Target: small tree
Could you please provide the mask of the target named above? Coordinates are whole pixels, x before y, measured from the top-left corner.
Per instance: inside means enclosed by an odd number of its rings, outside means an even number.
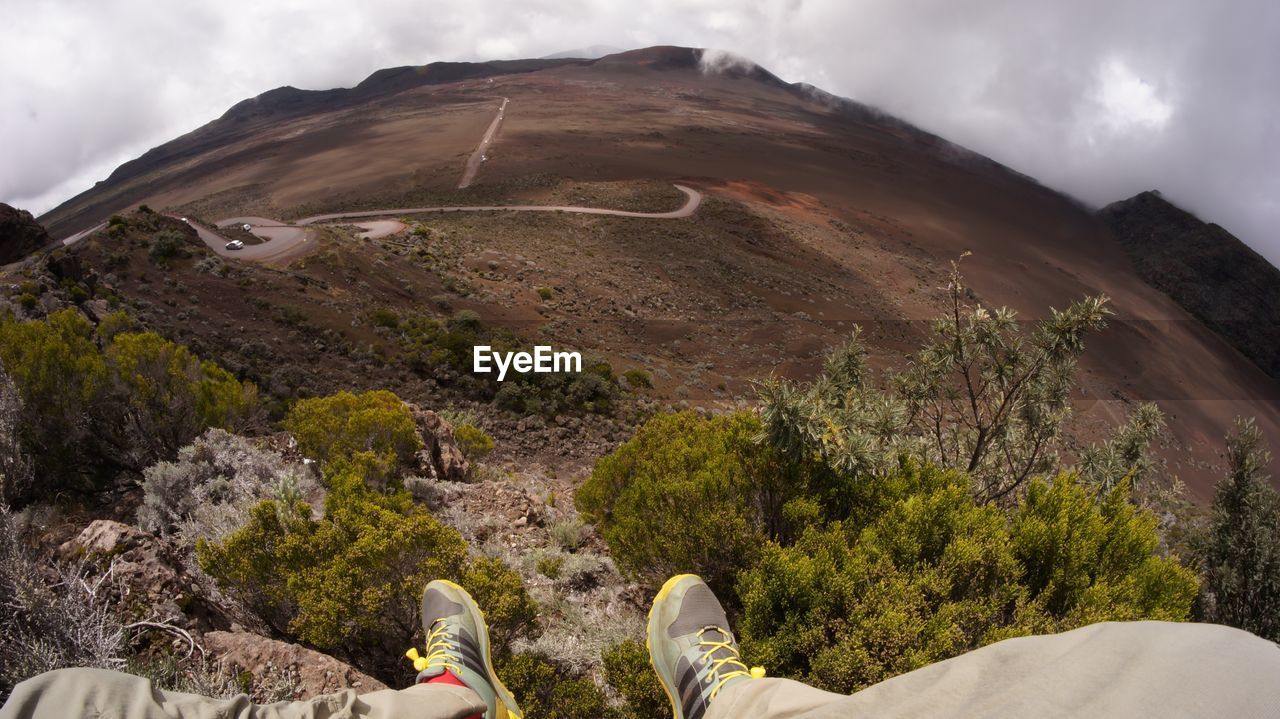
[[[973,480],[976,497],[985,502],[1000,500],[1055,466],[1061,429],[1071,410],[1068,401],[1072,378],[1086,333],[1103,328],[1109,312],[1106,296],[1087,297],[1039,322],[1030,333],[1022,332],[1011,309],[992,310],[967,304],[958,265],[952,264],[949,312],[934,322],[934,338],[915,353],[907,370],[893,377],[888,389],[876,387],[866,362],[866,351],[856,331],[848,343],[832,352],[820,377],[806,387],[773,380],[762,385],[766,436],[778,447],[797,459],[815,455],[832,468],[842,472],[879,474],[891,469],[900,452],[925,457],[943,467],[965,470]]]
[[[1164,415],[1154,403],[1144,403],[1135,410],[1109,441],[1089,446],[1081,456],[1079,471],[1085,481],[1097,485],[1104,495],[1127,479],[1134,488],[1144,481],[1155,463],[1149,455],[1150,445],[1163,430],[1165,425]]]
[[[1198,613],[1204,620],[1226,624],[1247,630],[1273,641],[1280,641],[1280,495],[1267,482],[1266,469],[1271,457],[1253,420],[1237,420],[1235,431],[1227,440],[1228,476],[1218,487],[1214,500],[1212,529],[1203,546],[1204,586],[1198,602]]]

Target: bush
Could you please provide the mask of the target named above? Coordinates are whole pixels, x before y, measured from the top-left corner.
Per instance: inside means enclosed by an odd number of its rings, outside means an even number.
[[[150,332],[140,333],[122,332],[113,336],[105,352],[111,371],[114,389],[131,435],[147,448],[146,456],[157,457],[172,456],[207,427],[219,427],[243,431],[257,422],[259,409],[256,387],[238,382],[232,375],[214,363],[201,361],[186,348]]]
[[[652,388],[653,386],[651,375],[643,369],[634,368],[625,371],[623,375],[630,387],[634,389],[645,388]]]
[[[554,522],[549,530],[553,540],[560,549],[571,552],[579,548],[586,539],[588,532],[587,527],[578,517]]]
[[[787,478],[795,474],[780,464],[771,449],[754,441],[762,426],[753,414],[743,413],[706,418],[689,412],[656,416],[641,426],[631,440],[597,462],[591,476],[579,489],[575,503],[585,519],[597,525],[621,569],[656,586],[674,573],[697,572],[717,590],[726,594],[738,570],[751,564],[765,540],[780,524],[779,507]]]
[[[346,468],[328,478],[330,489],[322,519],[312,519],[310,506],[300,500],[267,500],[252,509],[248,523],[221,543],[201,541],[196,545],[199,564],[228,592],[246,604],[279,632],[353,660],[363,658],[389,675],[402,668],[399,656],[418,624],[417,610],[423,586],[432,579],[447,578],[466,586],[485,609],[495,647],[501,651],[515,634],[532,626],[537,608],[525,591],[519,576],[495,560],[469,560],[465,540],[454,530],[442,524],[415,503],[403,489],[386,494],[367,489],[361,471]]]
[[[1014,635],[1061,631],[1097,621],[1143,619],[1185,620],[1197,587],[1193,575],[1174,560],[1157,557],[1154,518],[1129,506],[1123,487],[1099,503],[1070,474],[1030,484],[1027,503],[1010,519],[997,508],[975,503],[966,475],[906,462],[885,482],[883,494],[870,504],[867,522],[835,522],[806,530],[793,546],[767,545],[758,564],[742,573],[737,589],[744,609],[739,627],[745,654],[777,675],[791,677],[831,691],[849,693],[882,680]]]
[[[605,678],[607,683],[624,700],[624,704],[615,714],[616,719],[664,719],[671,715],[670,703],[651,664],[647,648],[643,643],[632,640],[627,640],[605,651],[602,656]]]
[[[500,658],[495,669],[521,706],[525,716],[549,719],[601,719],[609,714],[605,696],[590,678],[576,678],[568,676],[543,656],[530,653],[522,653]]]
[[[120,619],[107,609],[102,597],[98,596],[101,583],[85,577],[78,567],[60,567],[58,581],[52,584],[44,583],[44,570],[24,544],[16,516],[0,506],[0,605],[5,608],[4,621],[0,622],[0,702],[6,698],[17,683],[37,674],[65,667],[123,668],[128,647],[125,628]]]
[[[174,230],[163,230],[156,233],[152,238],[149,250],[150,257],[162,266],[166,265],[168,260],[177,257],[185,257],[190,256],[185,247],[186,238]]]
[[[394,394],[383,389],[356,395],[343,391],[329,397],[301,400],[290,410],[283,425],[296,438],[301,453],[328,465],[352,460],[358,453],[370,453],[376,463],[375,478],[382,481],[398,476],[401,470],[411,465],[415,454],[423,447],[411,410]]]
[[[396,329],[399,325],[399,315],[393,309],[382,307],[373,310],[369,312],[369,318],[371,323],[375,326],[391,329]]]
[[[1226,624],[1247,630],[1272,641],[1280,641],[1280,495],[1267,482],[1266,469],[1272,459],[1254,422],[1237,420],[1236,430],[1226,443],[1230,474],[1219,485],[1214,497],[1212,527],[1199,552],[1204,568],[1203,592],[1197,603],[1197,615],[1205,621]]]
[[[467,422],[455,425],[453,434],[455,442],[468,460],[475,461],[487,456],[494,448],[494,441],[492,437],[475,425]]]
[[[553,296],[553,290],[549,287],[537,287],[537,293],[540,299],[544,301],[549,301]]]
[[[219,542],[239,528],[248,520],[251,507],[264,499],[302,498],[319,492],[310,473],[288,462],[276,452],[260,448],[248,440],[214,427],[180,451],[175,461],[158,463],[145,470],[142,483],[143,501],[137,512],[139,527],[162,536],[175,535],[183,546],[194,547],[197,539]]]
[[[63,489],[86,489],[121,469],[140,471],[158,458],[170,457],[211,425],[235,430],[255,426],[259,411],[255,386],[239,382],[215,364],[201,361],[185,348],[149,332],[124,332],[125,321],[119,313],[107,316],[96,330],[75,308],[52,313],[46,320],[21,322],[0,319],[0,362],[17,388],[22,408],[17,435],[43,484],[32,491],[49,495]]]

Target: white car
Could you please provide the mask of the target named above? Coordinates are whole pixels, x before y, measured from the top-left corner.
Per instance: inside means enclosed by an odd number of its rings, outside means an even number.
[[[244,242],[240,240],[233,240],[225,244],[225,249],[229,251],[239,250],[244,247]]]

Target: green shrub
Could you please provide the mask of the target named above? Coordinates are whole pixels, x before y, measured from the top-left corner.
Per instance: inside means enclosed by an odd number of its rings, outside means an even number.
[[[38,298],[36,295],[28,293],[22,293],[18,299],[19,304],[25,309],[29,311],[34,309],[38,303]]]
[[[408,407],[393,392],[378,390],[357,395],[344,391],[328,397],[302,400],[295,404],[284,421],[284,426],[295,438],[302,453],[327,465],[351,460],[361,453],[370,453],[377,466],[369,465],[377,479],[384,480],[397,476],[402,469],[410,465],[422,445],[413,416]]]
[[[1280,494],[1268,484],[1266,470],[1272,459],[1253,420],[1238,421],[1234,433],[1227,441],[1228,475],[1219,485],[1214,497],[1212,526],[1199,551],[1204,569],[1204,587],[1197,603],[1197,613],[1202,620],[1239,627],[1272,641],[1280,641]]]
[[[520,704],[525,716],[547,719],[601,719],[610,716],[605,696],[591,679],[567,676],[546,658],[538,654],[523,653],[500,658],[495,669]]]
[[[128,320],[119,314],[109,315],[97,329],[76,309],[66,309],[39,321],[0,320],[0,363],[12,378],[24,407],[17,432],[25,454],[34,458],[36,473],[44,482],[32,490],[42,494],[70,488],[85,489],[123,469],[139,471],[157,459],[167,458],[211,426],[237,431],[254,422],[258,411],[256,390],[251,384],[241,383],[213,363],[202,362],[185,348],[151,333],[122,332]]]
[[[469,560],[466,543],[457,532],[436,520],[400,489],[386,494],[367,489],[360,471],[345,468],[327,477],[330,489],[323,518],[313,519],[309,505],[299,500],[267,500],[254,508],[247,524],[220,544],[197,543],[197,561],[228,593],[242,601],[279,632],[346,657],[368,657],[390,672],[417,622],[418,603],[423,586],[432,579],[447,578],[464,585],[485,608],[496,649],[501,650],[518,634],[532,626],[537,610],[516,574],[494,559]]]
[[[554,522],[549,530],[552,537],[558,547],[563,550],[572,552],[580,547],[587,537],[587,527],[578,517]]]
[[[575,503],[585,519],[597,525],[622,570],[655,586],[673,574],[687,572],[701,574],[716,590],[727,591],[736,572],[752,563],[766,537],[779,528],[781,499],[787,479],[795,474],[780,464],[771,449],[754,441],[762,426],[753,414],[741,413],[708,418],[686,413],[657,415],[639,428],[633,438],[597,462],[590,478],[579,489]]]
[[[181,234],[173,230],[163,230],[156,233],[152,238],[149,250],[150,257],[162,266],[170,259],[177,257],[185,257],[189,254],[185,248],[186,240]]]
[[[553,296],[553,290],[549,287],[537,287],[537,293],[540,299],[544,301],[549,301]]]
[[[470,460],[475,461],[487,456],[493,450],[495,445],[492,437],[473,424],[468,422],[458,423],[454,428],[454,438],[463,454]]]
[[[618,719],[665,719],[671,715],[670,703],[651,664],[647,648],[643,643],[632,640],[627,640],[610,648],[603,653],[602,658],[606,682],[624,701],[624,705],[613,715]]]
[[[559,578],[565,562],[565,556],[556,554],[544,556],[538,559],[535,566],[538,573],[550,579],[554,580]]]
[[[652,379],[650,373],[642,369],[634,368],[624,371],[623,376],[627,381],[630,387],[635,389],[644,388],[653,388]]]
[[[397,328],[399,324],[399,314],[390,308],[380,307],[369,312],[369,318],[371,323],[375,326],[393,329]]]
[[[1001,510],[974,502],[966,475],[905,462],[889,480],[868,522],[834,522],[806,530],[792,547],[769,543],[757,565],[743,572],[737,586],[744,613],[739,628],[748,659],[767,665],[773,674],[795,678],[832,691],[848,693],[891,677],[1010,636],[1059,631],[1098,621],[1144,619],[1185,620],[1196,590],[1196,579],[1174,560],[1157,557],[1154,518],[1129,506],[1123,487],[1100,503],[1069,474],[1030,484],[1027,503],[1010,518]]]

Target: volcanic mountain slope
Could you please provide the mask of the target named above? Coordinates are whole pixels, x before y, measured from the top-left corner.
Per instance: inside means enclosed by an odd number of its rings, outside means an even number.
[[[1280,378],[1280,283],[1280,270],[1223,228],[1201,220],[1168,202],[1158,192],[1150,191],[1107,206],[1099,214],[1113,230],[1139,272],[1148,282],[1168,295],[1223,336],[1273,377]]]
[[[175,265],[171,275],[183,320],[151,316],[207,347],[228,347],[239,336],[279,337],[279,328],[254,324],[274,314],[267,307],[244,305],[245,287],[254,286],[254,301],[283,303],[351,344],[378,344],[361,319],[370,308],[468,308],[536,336],[654,371],[658,398],[724,405],[751,398],[748,380],[776,371],[803,377],[855,322],[867,326],[880,366],[896,365],[941,308],[947,263],[969,250],[963,269],[977,300],[1035,318],[1088,293],[1111,295],[1117,321],[1090,344],[1081,372],[1079,442],[1099,436],[1121,418],[1134,400],[1156,399],[1169,415],[1173,441],[1164,449],[1171,468],[1203,499],[1219,476],[1220,441],[1235,414],[1254,415],[1271,437],[1280,437],[1280,386],[1241,354],[1142,278],[1108,226],[1079,204],[1007,168],[869,108],[780,80],[759,67],[735,61],[710,62],[699,49],[663,47],[588,59],[430,66],[379,72],[354,89],[312,92],[283,88],[239,104],[219,120],[148,153],[42,218],[56,237],[69,236],[139,202],[210,221],[240,215],[282,219],[347,210],[478,204],[569,204],[669,211],[681,203],[672,181],[696,188],[707,198],[692,218],[667,220],[514,213],[425,215],[426,256],[411,252],[403,236],[366,242],[338,230],[309,230],[311,254],[293,258],[280,277],[324,275],[324,284],[249,285],[246,275],[268,271],[246,266],[228,278]],[[505,98],[504,116],[472,187],[456,190],[460,174]],[[138,272],[119,272],[121,294],[150,293],[149,304],[174,288],[138,282]],[[294,357],[323,375],[329,360]],[[110,239],[97,233],[98,257],[110,255]]]

